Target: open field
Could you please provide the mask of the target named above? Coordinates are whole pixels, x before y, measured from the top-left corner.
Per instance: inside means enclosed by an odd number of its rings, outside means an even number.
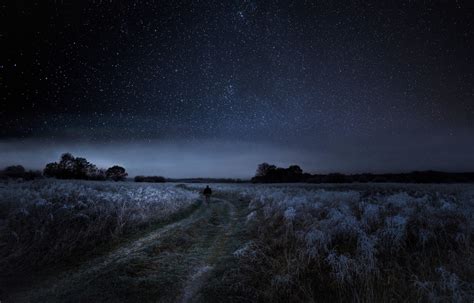
[[[153,184],[112,182],[39,180],[31,182],[0,184],[0,300],[7,302],[298,302],[425,302],[471,302],[474,297],[474,248],[473,237],[474,207],[474,185],[428,185],[380,184],[316,185],[294,184],[210,184],[215,193],[209,205],[203,202],[199,196],[204,184]]]

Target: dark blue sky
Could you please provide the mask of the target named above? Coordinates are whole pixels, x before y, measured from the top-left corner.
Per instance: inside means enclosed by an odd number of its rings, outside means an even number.
[[[120,162],[136,173],[154,173],[175,176],[250,176],[259,162],[272,161],[279,165],[300,164],[308,171],[403,171],[417,169],[474,170],[474,43],[473,8],[464,3],[422,5],[411,1],[388,5],[356,2],[340,5],[333,1],[65,1],[20,1],[2,8],[2,47],[5,51],[0,61],[1,89],[0,127],[1,165],[16,162],[39,167],[66,151],[76,152],[99,163]]]

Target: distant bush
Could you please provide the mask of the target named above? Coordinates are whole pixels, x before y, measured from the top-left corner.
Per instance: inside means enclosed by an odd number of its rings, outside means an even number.
[[[38,179],[42,177],[42,175],[40,171],[26,170],[25,169],[22,165],[12,165],[14,166],[9,166],[4,169],[5,170],[0,171],[0,179],[12,179],[31,180]]]
[[[135,182],[143,182],[158,183],[162,183],[166,182],[166,179],[164,177],[160,176],[136,176],[134,179]]]
[[[123,181],[129,175],[126,172],[125,168],[124,168],[120,166],[116,165],[107,169],[106,173],[105,171],[106,177],[107,179],[111,179],[115,181]]]

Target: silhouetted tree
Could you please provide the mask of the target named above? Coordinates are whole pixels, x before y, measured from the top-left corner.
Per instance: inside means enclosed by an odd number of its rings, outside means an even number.
[[[251,179],[254,182],[298,182],[303,181],[303,172],[301,168],[297,165],[292,165],[286,169],[284,168],[276,167],[275,165],[271,165],[267,163],[263,163],[258,166],[255,177]]]
[[[58,164],[57,162],[57,168],[55,177],[59,179],[73,179],[75,174],[75,162],[76,158],[71,154],[69,153],[65,153],[61,155],[61,157]]]
[[[303,170],[297,165],[292,165],[288,167],[287,172],[287,177],[289,182],[297,182],[302,181]]]
[[[268,175],[271,171],[276,169],[276,167],[275,165],[271,165],[265,162],[260,164],[259,163],[256,173],[256,177],[263,177]]]
[[[75,179],[87,179],[89,171],[94,165],[88,162],[85,158],[80,158],[78,157],[74,159],[73,166],[73,174]]]
[[[125,168],[116,165],[107,169],[106,173],[106,177],[115,181],[123,181],[128,175],[126,172]]]
[[[26,170],[25,169],[22,165],[13,165],[7,167],[3,170],[0,171],[0,179],[13,179],[32,180],[37,179],[42,177],[42,175],[40,171]]]
[[[88,169],[88,179],[93,180],[106,180],[106,171],[107,170],[98,168],[94,165]]]
[[[288,167],[288,170],[291,174],[296,175],[301,175],[303,174],[303,170],[297,165],[292,165]]]
[[[61,179],[76,179],[99,180],[106,180],[106,174],[104,170],[98,168],[93,164],[89,162],[84,158],[78,157],[74,157],[71,153],[66,153],[61,156],[59,163],[56,162],[48,163],[44,169],[43,174],[48,177],[55,177]]]
[[[48,163],[45,167],[43,171],[43,175],[47,177],[57,177],[59,169],[58,164],[57,162],[51,162],[53,163]]]

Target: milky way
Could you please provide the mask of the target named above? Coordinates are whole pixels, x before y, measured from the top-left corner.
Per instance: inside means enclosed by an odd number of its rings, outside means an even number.
[[[281,166],[299,162],[308,171],[401,171],[417,169],[474,170],[474,10],[454,1],[452,6],[422,5],[410,1],[392,6],[354,2],[338,5],[332,1],[172,1],[66,1],[31,1],[2,7],[2,25],[1,91],[0,166],[15,162],[40,166],[41,161],[54,160],[65,149],[96,155],[99,162],[120,161],[134,166],[134,172],[149,172],[150,166],[159,168],[161,173],[184,176],[199,171],[210,176],[225,175],[222,167],[229,163],[229,175],[250,176],[259,162],[269,159]],[[142,155],[150,155],[152,147],[162,154],[165,146],[173,146],[176,158],[153,159],[154,164],[137,162],[130,153],[130,145]],[[191,169],[167,168],[165,161],[179,161],[183,156],[194,161]],[[240,154],[248,155],[236,175],[232,162]],[[111,155],[103,150],[112,150],[115,146],[124,153]],[[213,170],[215,157],[219,157],[219,169]],[[43,151],[40,158],[35,156],[34,149]],[[231,153],[227,152],[229,144],[234,146]],[[196,169],[202,162],[206,169]]]

